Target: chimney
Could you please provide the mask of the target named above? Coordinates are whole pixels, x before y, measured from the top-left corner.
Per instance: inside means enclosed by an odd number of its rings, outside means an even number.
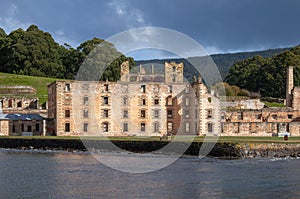
[[[292,105],[292,91],[294,87],[293,69],[293,66],[289,66],[287,69],[287,73],[286,90],[286,107],[291,107]]]
[[[152,63],[152,75],[154,75],[154,65]]]

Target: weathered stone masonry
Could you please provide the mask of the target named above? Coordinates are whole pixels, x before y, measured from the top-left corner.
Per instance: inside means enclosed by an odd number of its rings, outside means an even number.
[[[169,63],[165,63],[165,72],[164,76],[154,74],[153,65],[151,74],[146,74],[141,65],[139,74],[129,74],[129,62],[124,62],[121,66],[121,79],[117,82],[100,82],[58,81],[54,82],[48,86],[49,99],[48,106],[48,116],[50,119],[48,127],[48,131],[58,135],[124,135],[136,135],[149,136],[167,134],[197,134],[201,135],[209,133],[216,133],[220,132],[220,127],[218,118],[220,118],[219,111],[215,111],[216,107],[219,108],[219,100],[214,96],[209,94],[207,89],[200,77],[191,84],[183,81],[183,64]]]

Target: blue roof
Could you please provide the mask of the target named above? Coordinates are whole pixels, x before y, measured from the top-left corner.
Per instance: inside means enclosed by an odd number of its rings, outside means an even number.
[[[41,120],[46,119],[38,114],[0,114],[0,119],[15,120]]]

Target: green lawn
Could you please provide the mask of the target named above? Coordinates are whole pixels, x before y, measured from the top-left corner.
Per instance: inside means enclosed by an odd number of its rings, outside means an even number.
[[[43,102],[47,101],[47,84],[48,84],[58,79],[52,78],[39,77],[31,76],[19,75],[4,73],[0,72],[0,85],[5,86],[31,86],[37,90],[37,94],[35,95],[24,96],[25,97],[36,97],[40,99],[40,104],[45,103]],[[20,96],[20,97],[24,97],[22,96]]]
[[[271,107],[284,107],[286,106],[282,103],[270,102],[263,101],[261,102],[265,103],[266,106]]]
[[[0,139],[8,138],[17,139],[41,139],[60,139],[58,140],[67,139],[72,139],[77,140],[81,139],[94,140],[108,140],[106,139],[117,141],[160,141],[160,137],[156,136],[148,137],[130,136],[126,136],[104,137],[85,137],[63,136],[0,136]],[[217,142],[241,143],[248,143],[246,142],[255,143],[300,143],[300,137],[290,137],[289,136],[288,141],[284,141],[284,137],[271,137],[251,136],[222,136],[217,138]],[[193,136],[178,136],[176,140],[184,142],[193,138]],[[205,138],[209,141],[208,137],[200,136],[196,136],[194,140],[196,142],[203,142]],[[168,141],[167,137],[163,137],[162,141]],[[174,138],[173,136],[172,139]]]

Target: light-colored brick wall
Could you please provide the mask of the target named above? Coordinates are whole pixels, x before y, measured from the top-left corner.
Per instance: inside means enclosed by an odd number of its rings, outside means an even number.
[[[4,136],[8,136],[9,134],[9,120],[0,120],[0,135]]]

